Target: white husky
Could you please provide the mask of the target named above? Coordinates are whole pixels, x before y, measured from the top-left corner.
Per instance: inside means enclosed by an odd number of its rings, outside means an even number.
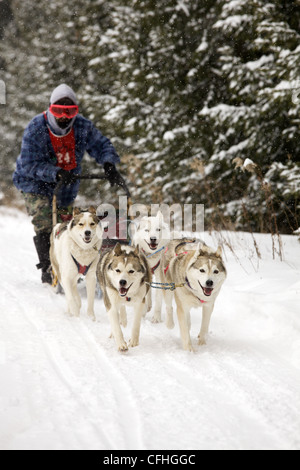
[[[96,209],[92,207],[86,212],[81,212],[80,209],[74,209],[72,222],[65,224],[57,224],[54,228],[51,237],[50,257],[53,271],[64,290],[66,297],[68,308],[68,314],[75,316],[80,316],[81,301],[77,287],[77,283],[80,276],[84,275],[86,279],[87,294],[88,300],[88,315],[95,321],[94,305],[96,281],[96,270],[100,257],[100,251],[102,244],[103,229],[99,223],[99,219],[96,215]]]
[[[145,256],[149,264],[153,276],[154,275],[157,282],[161,283],[161,272],[159,268],[164,251],[171,238],[169,226],[164,222],[162,213],[159,211],[156,217],[144,217],[140,220],[133,238],[133,244],[138,247]],[[161,314],[163,295],[162,291],[159,288],[156,293],[156,299],[153,319],[151,320],[155,323],[161,322]],[[149,291],[148,302],[149,311],[151,308],[151,294]]]
[[[190,312],[191,308],[203,307],[201,331],[198,337],[200,346],[206,344],[206,336],[208,333],[211,316],[213,311],[216,299],[226,278],[227,273],[222,258],[222,250],[220,246],[216,251],[199,242],[193,249],[190,242],[175,240],[169,243],[168,251],[164,254],[161,266],[161,274],[165,282],[174,285],[175,289],[174,294],[177,307],[177,312],[183,347],[186,350],[193,351],[190,335]],[[173,295],[173,291],[164,291],[167,308],[167,328],[174,328],[172,304]]]

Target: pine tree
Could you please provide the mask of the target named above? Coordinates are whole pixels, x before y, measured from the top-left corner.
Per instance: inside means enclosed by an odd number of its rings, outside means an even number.
[[[274,229],[274,220],[270,223],[270,217],[277,217],[277,223],[282,231],[290,231],[297,223],[299,188],[299,104],[292,101],[292,85],[297,82],[299,66],[300,35],[285,21],[277,2],[270,3],[254,0],[246,2],[224,2],[221,14],[214,27],[223,38],[223,46],[219,48],[218,68],[226,83],[226,92],[223,91],[222,103],[202,110],[200,114],[207,120],[209,126],[216,135],[209,162],[213,162],[213,169],[208,175],[211,180],[211,185],[220,184],[224,189],[232,186],[235,190],[228,191],[223,208],[228,215],[235,220],[239,228],[246,226],[245,209],[252,228],[266,230]],[[235,157],[250,158],[259,166],[259,177],[255,174],[248,178],[244,172],[236,175],[232,167],[232,161]],[[266,185],[270,185],[270,191],[265,192]],[[271,205],[273,213],[269,215]]]

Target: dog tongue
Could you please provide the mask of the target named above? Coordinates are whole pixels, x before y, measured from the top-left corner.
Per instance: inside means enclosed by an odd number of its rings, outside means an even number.
[[[122,295],[126,295],[128,290],[129,289],[127,289],[123,287],[119,289],[120,294]]]
[[[212,293],[213,289],[211,288],[203,288],[204,292],[204,293],[206,296],[210,296]]]

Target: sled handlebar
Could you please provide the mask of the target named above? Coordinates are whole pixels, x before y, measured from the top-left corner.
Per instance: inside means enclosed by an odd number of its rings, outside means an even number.
[[[57,223],[57,196],[59,192],[63,185],[63,181],[59,181],[56,186],[54,191],[52,205],[52,218],[53,228]],[[108,178],[104,175],[75,175],[76,179],[79,180],[83,179],[84,180],[108,180]],[[125,191],[126,195],[128,198],[128,207],[130,207],[132,203],[131,200],[131,195],[129,190],[124,179],[122,177],[121,179],[117,185]]]
[[[108,178],[104,175],[75,175],[76,180],[108,180]],[[116,184],[125,191],[127,197],[131,199],[131,194],[128,187],[126,183],[122,177],[122,181]],[[54,195],[58,196],[57,195],[63,185],[62,181],[59,181],[54,191]]]

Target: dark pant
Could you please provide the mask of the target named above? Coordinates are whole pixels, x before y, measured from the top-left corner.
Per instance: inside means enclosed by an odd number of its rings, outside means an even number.
[[[28,193],[22,193],[25,201],[25,205],[28,213],[28,215],[32,217],[32,222],[35,231],[38,236],[41,233],[51,233],[52,229],[52,205],[48,197],[40,195]],[[65,215],[72,214],[72,210],[71,206],[66,208],[57,208],[58,222],[62,221],[61,220],[61,216]]]

